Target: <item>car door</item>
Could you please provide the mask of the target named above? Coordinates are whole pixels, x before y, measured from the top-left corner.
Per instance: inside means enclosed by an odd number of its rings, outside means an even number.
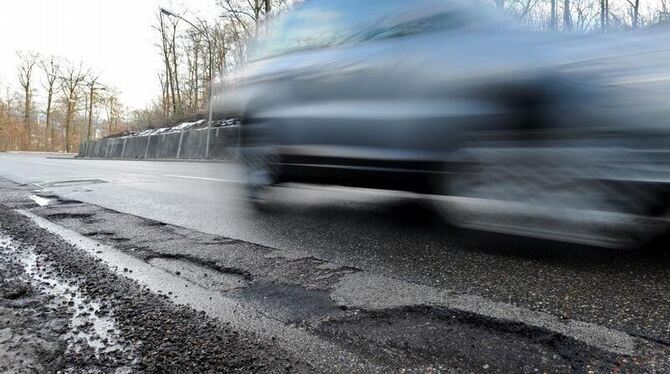
[[[384,103],[394,96],[399,87],[389,89],[388,82],[394,62],[389,56],[389,46],[384,43],[363,43],[371,19],[382,10],[386,12],[393,11],[383,3],[396,2],[387,0],[380,3],[354,0],[324,1],[317,0],[306,3],[282,20],[265,43],[265,55],[270,57],[263,61],[262,75],[270,77],[272,82],[266,89],[272,96],[264,106],[266,110],[262,115],[272,122],[284,152],[326,158],[364,158],[375,152],[393,137],[383,117]]]

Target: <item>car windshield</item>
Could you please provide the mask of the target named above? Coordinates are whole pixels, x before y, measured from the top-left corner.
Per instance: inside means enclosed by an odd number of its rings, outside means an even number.
[[[252,47],[251,60],[262,59],[297,51],[319,48],[369,40],[405,36],[415,34],[450,30],[468,27],[472,25],[483,24],[488,20],[485,14],[469,6],[441,0],[419,0],[409,3],[403,0],[383,0],[374,2],[350,0],[340,1],[313,1],[305,3],[290,14],[276,21],[271,25],[267,36],[258,41],[256,45]]]

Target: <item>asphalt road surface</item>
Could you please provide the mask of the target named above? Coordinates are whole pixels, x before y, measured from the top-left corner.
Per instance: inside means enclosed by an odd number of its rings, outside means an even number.
[[[636,251],[623,251],[453,227],[444,220],[444,211],[453,211],[462,216],[486,217],[489,222],[505,221],[509,214],[476,201],[453,199],[434,199],[410,194],[336,187],[289,186],[272,191],[270,209],[259,213],[248,205],[241,190],[239,169],[232,163],[92,160],[69,159],[40,154],[0,153],[0,176],[42,196],[85,203],[90,207],[118,212],[118,216],[106,216],[109,235],[132,231],[128,214],[201,233],[217,235],[254,246],[280,251],[284,257],[320,261],[319,268],[348,269],[365,275],[359,282],[370,285],[377,295],[361,293],[350,273],[336,287],[326,286],[331,292],[329,298],[337,303],[366,310],[392,310],[399,306],[442,305],[449,309],[483,314],[488,320],[517,314],[520,323],[562,332],[563,326],[548,327],[536,321],[551,317],[573,326],[584,323],[593,328],[658,345],[655,349],[665,349],[670,342],[670,255],[660,246]],[[318,330],[327,340],[352,339],[344,325],[366,328],[382,334],[376,318],[356,320],[349,317],[344,324]],[[605,352],[620,354],[628,348],[616,338],[580,338],[580,331],[571,330],[564,334]],[[70,222],[71,211],[60,224],[85,234],[86,221]],[[397,330],[403,330],[407,320],[392,314],[383,316]],[[414,324],[426,322],[423,312],[412,309]],[[328,314],[328,304],[314,301],[325,310],[304,312],[310,315]],[[566,227],[590,228],[588,222],[571,222]],[[152,264],[170,270],[169,258],[160,258],[164,263]],[[246,298],[266,297],[257,289]],[[502,350],[510,344],[503,339],[495,343]],[[190,247],[181,245],[179,256],[187,255]],[[614,219],[606,229],[616,233],[617,226]],[[217,261],[216,254],[208,253],[208,261]],[[378,362],[394,362],[391,355]],[[160,242],[169,248],[169,237]],[[101,209],[90,213],[102,217]],[[396,281],[397,287],[382,287]],[[638,353],[625,352],[632,358]]]

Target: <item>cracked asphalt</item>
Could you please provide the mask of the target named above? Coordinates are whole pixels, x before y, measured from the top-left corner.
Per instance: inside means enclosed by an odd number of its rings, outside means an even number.
[[[258,343],[249,352],[257,352],[258,366],[239,366],[247,370],[333,371],[360,372],[415,371],[504,372],[627,371],[664,372],[670,370],[670,305],[668,298],[670,256],[661,245],[638,251],[616,251],[447,227],[435,205],[420,197],[376,191],[333,188],[278,189],[269,212],[257,213],[246,207],[240,193],[235,165],[222,163],[77,160],[47,158],[39,155],[1,154],[0,163],[0,204],[0,230],[22,243],[60,243],[54,247],[74,245],[86,265],[68,269],[66,277],[86,282],[86,266],[106,266],[105,276],[128,279],[136,293],[159,300],[169,313],[177,313],[187,326],[204,317],[226,337],[233,332]],[[130,344],[135,360],[123,363],[132,370],[156,371],[156,360],[140,368],[129,363],[144,362],[147,353]],[[157,348],[153,357],[171,361],[167,351]],[[53,263],[68,262],[64,251],[56,252]],[[102,299],[119,292],[102,288]],[[230,307],[240,313],[220,313]],[[35,245],[38,255],[48,255]],[[160,325],[143,326],[151,331]],[[458,205],[459,210],[475,209]]]

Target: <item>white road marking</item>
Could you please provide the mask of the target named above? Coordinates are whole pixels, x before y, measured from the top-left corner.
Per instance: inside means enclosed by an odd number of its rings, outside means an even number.
[[[180,175],[164,175],[164,177],[175,178],[190,179],[199,180],[214,181],[228,183],[243,183],[239,180],[227,179],[216,178],[202,177],[188,176]]]

